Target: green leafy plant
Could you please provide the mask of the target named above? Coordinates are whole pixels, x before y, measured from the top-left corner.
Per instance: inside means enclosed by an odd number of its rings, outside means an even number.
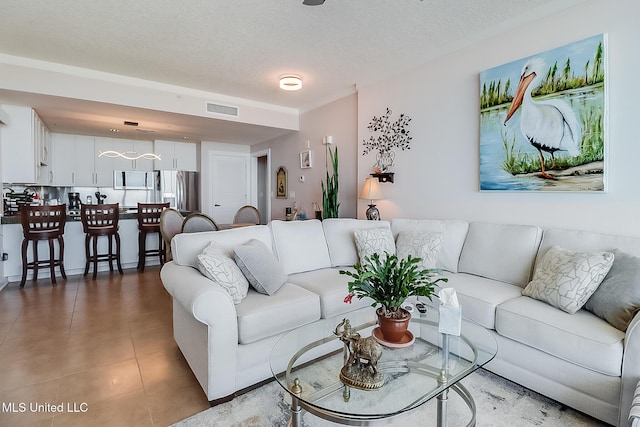
[[[324,182],[321,183],[323,202],[323,218],[338,218],[339,205],[338,198],[338,151],[336,146],[333,153],[328,145],[327,146],[328,157],[332,166],[332,173],[330,176],[328,167],[326,171],[326,187]]]
[[[366,258],[363,263],[356,263],[354,267],[355,271],[345,270],[340,270],[339,273],[354,278],[348,284],[349,293],[344,301],[350,304],[353,297],[361,298],[368,297],[374,300],[373,307],[379,304],[385,317],[402,318],[401,306],[409,296],[422,296],[431,300],[435,294],[435,285],[439,282],[448,282],[447,278],[441,277],[433,279],[438,270],[430,269],[424,269],[419,266],[421,258],[409,256],[400,260],[396,255],[391,255],[385,252],[383,257],[376,253]]]

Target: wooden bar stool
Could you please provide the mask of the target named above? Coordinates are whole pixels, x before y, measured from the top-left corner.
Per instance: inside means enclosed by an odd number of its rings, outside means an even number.
[[[88,273],[91,262],[93,265],[93,280],[97,278],[98,262],[109,262],[109,270],[114,272],[113,263],[114,259],[117,263],[117,267],[120,274],[123,274],[120,258],[120,237],[118,232],[119,226],[119,204],[97,204],[93,205],[81,204],[81,218],[85,234],[85,243],[86,261],[84,275],[85,277]],[[105,235],[108,239],[108,252],[102,254],[98,253],[98,238]],[[116,243],[115,252],[113,250],[113,242],[114,238]]]
[[[138,208],[137,215],[139,234],[139,258],[137,266],[138,270],[144,271],[147,256],[158,256],[160,265],[163,265],[165,261],[165,247],[163,238],[160,231],[160,218],[163,210],[169,208],[169,203],[150,204],[138,203]],[[158,249],[146,249],[146,243],[147,234],[152,234],[156,233],[158,237]]]
[[[64,241],[63,236],[66,219],[66,204],[53,206],[23,206],[21,209],[21,222],[23,230],[22,255],[22,276],[20,284],[21,289],[25,285],[27,270],[33,270],[33,281],[37,281],[38,271],[39,268],[50,268],[51,283],[56,286],[55,267],[59,267],[62,277],[66,279],[63,260],[64,256]],[[38,253],[38,241],[48,241],[49,251],[49,258],[45,260],[39,260]],[[33,242],[33,261],[28,262],[27,255],[28,246],[29,242]],[[54,241],[58,240],[59,251],[58,258],[55,257]]]

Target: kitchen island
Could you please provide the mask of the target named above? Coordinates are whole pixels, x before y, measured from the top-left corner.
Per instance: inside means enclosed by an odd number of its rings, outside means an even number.
[[[4,263],[4,270],[5,280],[12,282],[20,281],[22,273],[22,264],[21,247],[23,239],[23,233],[19,216],[6,216],[1,219],[4,238],[3,240],[4,252],[8,254],[8,258]],[[81,220],[76,216],[67,216],[64,235],[64,267],[67,275],[75,275],[84,273],[86,259],[85,254],[85,236]],[[121,247],[120,252],[122,268],[136,268],[138,263],[138,230],[137,217],[135,212],[120,213],[119,226],[119,232],[121,240]],[[148,235],[147,240],[147,249],[158,248],[158,240],[156,235]],[[39,244],[39,253],[41,258],[48,258],[48,245],[44,241]],[[99,238],[98,250],[102,253],[107,250],[107,238]],[[50,277],[48,269],[38,269],[38,279]],[[146,261],[147,266],[159,264],[158,257],[149,257]],[[98,263],[98,271],[105,271],[109,269],[108,263]],[[33,272],[28,272],[26,286],[29,286]],[[32,244],[29,244],[28,257],[32,258]],[[59,274],[57,268],[55,274]],[[92,276],[88,275],[89,281]]]

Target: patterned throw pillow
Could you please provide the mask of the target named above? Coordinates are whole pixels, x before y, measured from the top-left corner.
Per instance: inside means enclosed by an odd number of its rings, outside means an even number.
[[[600,284],[612,266],[614,259],[613,253],[607,252],[574,252],[555,246],[548,250],[536,267],[532,281],[525,287],[522,294],[545,302],[571,314],[577,311],[584,305]]]
[[[391,255],[396,254],[396,249],[395,244],[391,230],[387,228],[371,228],[369,229],[361,229],[354,231],[354,235],[358,254],[361,263],[365,262],[365,258],[370,257],[373,253],[378,253],[382,260],[385,252]]]
[[[420,267],[426,269],[432,269],[436,267],[441,247],[443,233],[439,232],[413,231],[408,232],[400,232],[397,238],[396,245],[396,249],[398,258],[403,259],[409,256],[421,258]]]
[[[213,241],[197,257],[197,265],[198,269],[202,274],[222,287],[231,297],[235,305],[239,304],[246,296],[248,292],[249,283],[233,260],[228,256]]]

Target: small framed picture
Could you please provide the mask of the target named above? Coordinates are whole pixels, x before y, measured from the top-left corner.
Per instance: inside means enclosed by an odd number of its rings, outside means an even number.
[[[288,184],[287,179],[287,170],[282,166],[278,168],[276,176],[276,198],[287,198],[287,188]]]
[[[312,154],[311,150],[305,150],[300,153],[300,165],[301,169],[311,168],[312,166]]]

